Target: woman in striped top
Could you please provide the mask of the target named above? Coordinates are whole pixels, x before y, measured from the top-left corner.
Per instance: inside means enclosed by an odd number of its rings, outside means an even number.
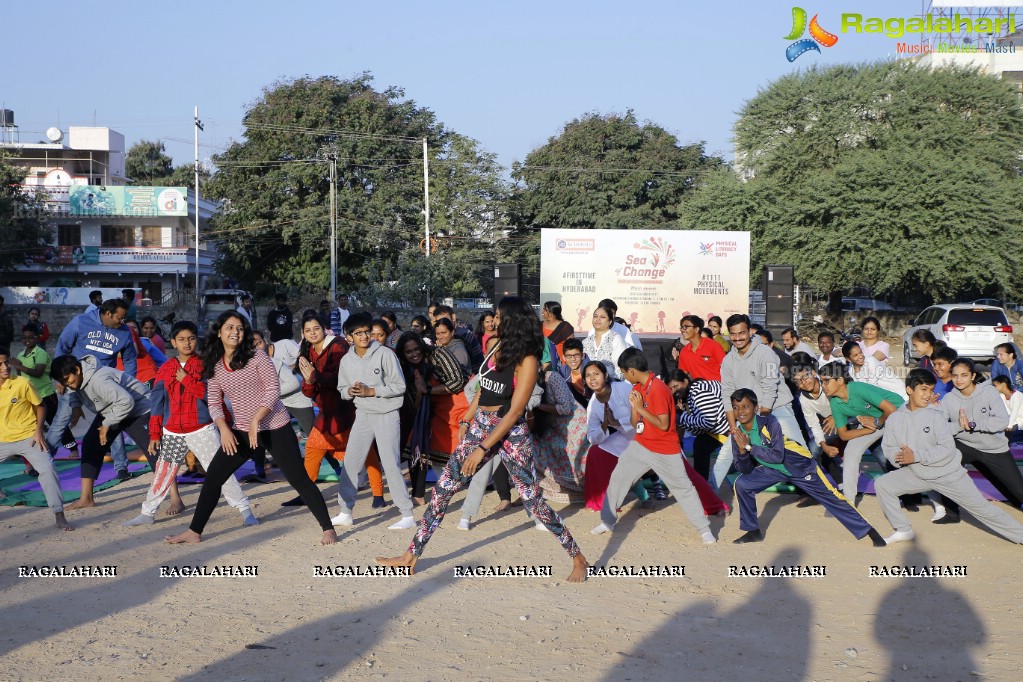
[[[266,354],[254,348],[252,328],[237,311],[225,311],[211,327],[207,337],[204,376],[208,382],[208,403],[210,414],[220,431],[221,447],[210,463],[189,529],[177,535],[164,538],[169,543],[197,543],[221,494],[221,487],[260,445],[272,452],[288,482],[294,487],[321,525],[323,545],[333,544],[337,540],[323,496],[306,474],[296,435],[290,424],[290,417],[280,398],[279,382],[273,363]],[[225,399],[231,402],[233,419],[230,425],[224,403]]]

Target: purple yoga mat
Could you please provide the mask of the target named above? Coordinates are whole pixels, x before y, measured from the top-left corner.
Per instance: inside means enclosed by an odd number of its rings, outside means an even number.
[[[58,473],[61,490],[81,492],[81,476],[79,467],[71,467]],[[102,468],[98,477],[95,481],[94,486],[98,487],[116,478],[116,470],[110,465]],[[40,491],[41,487],[37,480],[33,481],[17,489],[16,492],[29,491]],[[128,472],[137,472],[147,467],[147,462],[129,462]]]

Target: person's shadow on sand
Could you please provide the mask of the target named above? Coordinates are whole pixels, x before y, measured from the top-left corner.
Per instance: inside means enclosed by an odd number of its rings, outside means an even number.
[[[807,634],[811,621],[811,604],[793,587],[792,580],[811,580],[783,578],[734,578],[731,580],[760,581],[751,597],[732,612],[719,613],[713,601],[700,601],[676,614],[660,628],[633,646],[615,649],[624,659],[603,677],[608,682],[629,679],[649,679],[796,680],[805,678],[810,651],[810,638]],[[801,550],[790,548],[780,551],[770,563],[780,567],[800,564]]]
[[[971,649],[979,646],[987,639],[984,625],[964,595],[951,587],[956,585],[956,578],[908,578],[898,577],[885,579],[897,582],[880,603],[874,625],[875,638],[887,652],[890,660],[887,672],[880,679],[922,679],[967,680],[974,679],[979,665],[973,660]],[[886,566],[931,566],[928,554],[916,546],[909,545],[903,556],[889,555]],[[923,604],[928,606],[929,618],[922,610]]]

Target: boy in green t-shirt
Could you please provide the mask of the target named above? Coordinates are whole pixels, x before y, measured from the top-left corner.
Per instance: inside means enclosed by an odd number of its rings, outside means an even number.
[[[49,374],[50,366],[50,356],[38,343],[37,333],[33,326],[29,325],[22,328],[22,339],[25,349],[15,357],[11,359],[11,366],[27,379],[34,389],[46,408],[46,421],[50,421],[56,413],[57,403],[57,395]]]
[[[884,436],[884,423],[904,402],[904,398],[890,391],[862,382],[857,382],[848,376],[846,365],[837,362],[826,364],[819,372],[822,387],[829,400],[834,422],[840,439],[846,442],[843,467],[843,490],[851,505],[856,506],[861,459],[866,451]],[[849,428],[849,421],[858,422],[858,427]]]

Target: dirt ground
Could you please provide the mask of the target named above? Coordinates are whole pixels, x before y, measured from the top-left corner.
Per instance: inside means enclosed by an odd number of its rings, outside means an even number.
[[[294,494],[286,483],[245,486],[263,523],[246,529],[235,511],[220,505],[200,545],[168,546],[161,538],[186,527],[191,511],[145,528],[122,528],[120,523],[136,514],[150,479],[148,474],[98,494],[99,507],[68,514],[78,530],[64,534],[53,529],[47,509],[0,508],[0,585],[3,620],[0,626],[0,680],[275,680],[364,679],[441,680],[569,679],[940,680],[1019,680],[1023,631],[1019,588],[1013,582],[1022,550],[967,520],[956,526],[932,526],[929,506],[910,516],[918,535],[916,542],[878,549],[855,539],[818,507],[797,510],[794,495],[763,494],[760,499],[766,541],[757,545],[731,545],[739,534],[737,514],[712,524],[722,542],[706,548],[673,501],[645,511],[629,503],[614,534],[595,537],[588,532],[598,519],[580,506],[560,507],[592,566],[684,565],[684,577],[593,577],[581,586],[564,582],[570,562],[552,535],[536,531],[521,510],[489,516],[497,497],[488,493],[483,514],[470,532],[455,531],[460,493],[412,577],[313,577],[317,566],[367,566],[375,556],[400,554],[412,532],[386,530],[398,512],[370,509],[368,492],[361,494],[354,525],[334,547],[320,547],[318,527],[307,510],[279,506]],[[19,566],[115,565],[117,577],[19,577]],[[159,577],[160,566],[257,566],[256,577]],[[458,566],[552,566],[553,577],[454,577]],[[869,577],[871,566],[966,566],[966,577]],[[825,577],[729,577],[730,566],[825,566]],[[891,532],[874,497],[867,496],[860,510],[885,536]],[[183,489],[186,504],[195,504],[198,486]],[[334,512],[334,486],[321,484]]]

